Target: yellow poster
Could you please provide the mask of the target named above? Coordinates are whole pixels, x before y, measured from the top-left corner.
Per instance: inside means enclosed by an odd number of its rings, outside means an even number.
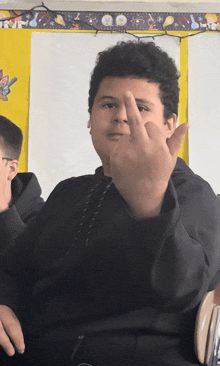
[[[22,129],[24,136],[24,141],[21,156],[20,158],[19,171],[27,171],[27,158],[28,148],[27,144],[28,140],[28,122],[29,100],[30,63],[30,46],[31,30],[13,29],[0,29],[1,34],[0,41],[0,50],[1,48],[0,57],[0,114],[5,116],[20,127]]]

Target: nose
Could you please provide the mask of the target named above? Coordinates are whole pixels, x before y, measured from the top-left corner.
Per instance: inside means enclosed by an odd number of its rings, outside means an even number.
[[[127,123],[127,115],[125,106],[122,106],[114,109],[113,122],[120,123]]]

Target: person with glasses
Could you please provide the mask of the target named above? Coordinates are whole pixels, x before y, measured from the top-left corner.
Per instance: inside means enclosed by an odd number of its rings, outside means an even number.
[[[4,116],[0,115],[0,253],[4,252],[7,246],[6,239],[4,232],[10,229],[14,237],[18,235],[35,216],[42,206],[44,201],[41,197],[41,188],[34,173],[18,173],[19,158],[22,146],[23,137],[21,129],[7,118]]]
[[[89,126],[93,144],[102,164],[93,174],[66,179],[57,185],[37,217],[17,239],[4,258],[4,270],[0,283],[0,343],[13,365],[40,366],[190,366],[200,365],[195,356],[193,338],[197,309],[205,293],[215,287],[216,281],[220,281],[220,202],[207,182],[193,172],[178,155],[183,137],[188,129],[188,123],[176,127],[179,95],[178,79],[179,74],[173,60],[153,42],[121,42],[100,53],[91,78],[89,94]]]

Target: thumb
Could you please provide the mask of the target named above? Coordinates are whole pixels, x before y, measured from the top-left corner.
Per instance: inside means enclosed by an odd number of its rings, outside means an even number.
[[[177,156],[183,140],[185,133],[188,131],[189,127],[189,123],[187,122],[178,126],[175,130],[173,134],[169,139],[167,142],[168,148],[169,146],[170,154],[173,156]]]

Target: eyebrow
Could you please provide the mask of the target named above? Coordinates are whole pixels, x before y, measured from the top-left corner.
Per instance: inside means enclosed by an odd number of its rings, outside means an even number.
[[[97,102],[99,102],[105,99],[115,100],[117,99],[111,96],[105,95],[107,96],[102,96],[97,99]]]
[[[153,107],[154,105],[155,104],[150,101],[146,99],[139,98],[135,98],[135,100],[137,103],[141,103],[146,104]],[[108,99],[114,101],[118,99],[112,96],[105,95],[100,97],[97,100],[97,102],[100,102],[106,99]]]

